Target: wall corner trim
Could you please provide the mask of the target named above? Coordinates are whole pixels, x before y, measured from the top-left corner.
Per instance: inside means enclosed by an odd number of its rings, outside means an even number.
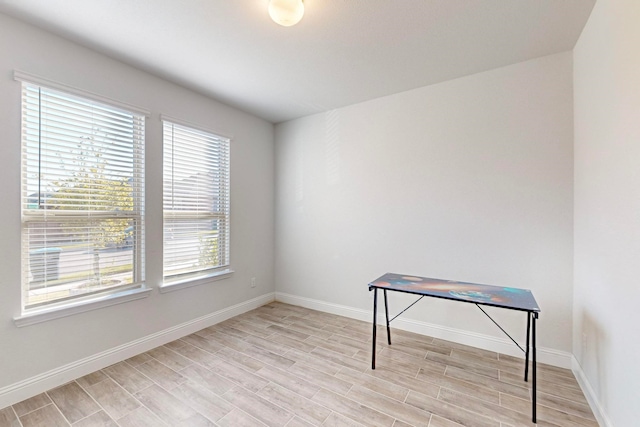
[[[589,404],[599,425],[602,427],[614,427],[593,388],[587,378],[580,364],[576,358],[572,355],[572,366],[571,368]]]
[[[183,323],[155,333],[76,361],[13,384],[0,388],[0,408],[6,407],[85,375],[172,341],[228,319],[259,307],[275,300],[275,293],[271,292]]]

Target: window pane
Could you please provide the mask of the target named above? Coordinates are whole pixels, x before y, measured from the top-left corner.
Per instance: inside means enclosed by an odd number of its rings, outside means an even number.
[[[23,302],[26,309],[139,285],[143,279],[143,171],[144,117],[96,102],[26,83],[23,87],[23,172],[22,176],[23,260]]]
[[[164,279],[178,278],[186,275],[229,267],[229,140],[216,135],[164,121],[164,191],[163,195],[164,215]]]
[[[96,221],[67,220],[40,222],[29,222],[26,226],[25,243],[29,248],[27,261],[29,265],[25,306],[29,308],[46,303],[104,291],[106,289],[131,285],[134,281],[133,267],[134,261],[133,246],[133,220],[113,218]]]
[[[224,259],[223,246],[220,239],[219,226],[219,220],[204,219],[206,220],[188,219],[184,220],[167,220],[164,225],[165,241],[165,276],[175,275],[198,271],[202,271],[222,265]]]

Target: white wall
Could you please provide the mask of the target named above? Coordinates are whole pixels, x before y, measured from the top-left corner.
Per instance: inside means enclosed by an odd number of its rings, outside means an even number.
[[[597,1],[586,26],[574,50],[575,148],[575,214],[574,353],[605,416],[606,425],[625,426],[637,425],[640,418],[640,339],[640,65],[640,3],[636,0]]]
[[[274,291],[274,149],[272,124],[155,77],[75,44],[0,14],[0,174],[2,207],[0,219],[0,390],[51,370],[155,333]],[[200,286],[164,294],[155,291],[145,299],[21,328],[15,326],[12,319],[20,314],[20,83],[12,79],[14,69],[29,73],[150,110],[152,114],[148,120],[146,144],[147,284],[156,288],[162,278],[162,154],[160,113],[182,119],[232,136],[231,157],[232,224],[231,259],[235,273],[232,278]],[[258,285],[253,289],[248,286],[252,276],[257,277]]]
[[[276,278],[277,292],[367,311],[372,307],[366,284],[387,271],[532,289],[542,309],[539,325],[539,345],[564,352],[571,351],[572,321],[572,137],[572,62],[570,51],[482,73],[276,125]],[[473,306],[431,299],[406,312],[406,318],[488,336],[503,337],[500,331]],[[524,339],[525,315],[501,310],[490,310],[516,337]],[[392,295],[392,312],[396,312],[407,299]]]

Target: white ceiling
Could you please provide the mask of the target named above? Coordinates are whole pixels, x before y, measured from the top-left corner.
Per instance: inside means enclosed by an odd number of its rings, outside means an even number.
[[[39,26],[96,50],[229,104],[275,123],[539,57],[573,49],[596,0],[305,0],[306,14],[298,25],[286,28],[271,22],[267,12],[268,0],[0,0],[0,11]]]

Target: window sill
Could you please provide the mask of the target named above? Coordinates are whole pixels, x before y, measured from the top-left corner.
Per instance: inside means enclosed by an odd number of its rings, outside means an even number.
[[[22,327],[51,320],[69,316],[131,301],[148,297],[153,288],[144,287],[132,289],[109,295],[98,297],[94,299],[74,302],[72,302],[64,306],[52,308],[45,308],[24,314],[21,316],[14,318],[14,324],[18,327]]]
[[[211,282],[226,279],[233,275],[234,271],[230,269],[194,276],[177,280],[169,281],[164,282],[159,288],[160,293],[165,293],[179,290],[190,287],[202,285]]]

